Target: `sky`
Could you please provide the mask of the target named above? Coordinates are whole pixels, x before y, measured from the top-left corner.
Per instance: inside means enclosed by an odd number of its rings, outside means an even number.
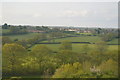
[[[119,2],[119,0],[0,0],[2,2]]]
[[[2,24],[5,23],[16,25],[38,25],[59,26],[65,26],[86,27],[118,27],[118,3],[116,2],[108,2],[33,2],[30,0],[31,2],[19,2],[12,0],[9,2],[6,0],[2,2],[2,8],[0,12],[2,15],[0,16],[2,20]]]

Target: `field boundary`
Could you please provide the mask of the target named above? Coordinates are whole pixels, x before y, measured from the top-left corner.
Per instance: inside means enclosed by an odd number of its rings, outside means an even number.
[[[39,43],[41,42],[37,43],[34,44],[61,44],[63,42],[45,42]],[[94,44],[96,43],[86,42],[70,42],[73,44]],[[109,45],[120,45],[120,44],[106,44]]]

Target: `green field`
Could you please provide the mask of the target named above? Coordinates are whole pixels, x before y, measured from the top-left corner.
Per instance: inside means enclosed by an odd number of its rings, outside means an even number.
[[[81,52],[82,48],[85,44],[72,44],[72,48],[73,46],[72,50],[75,52],[79,52],[77,53]],[[60,46],[60,44],[43,44],[45,45],[50,48],[50,49],[54,51],[58,51]],[[118,45],[108,45],[108,49],[111,50],[118,50]],[[90,50],[94,50],[95,49],[95,45],[93,44],[88,44],[88,46]],[[42,44],[36,44],[39,45],[44,45]],[[34,47],[34,46],[33,45],[33,47]],[[32,48],[31,47],[31,49],[32,49]]]
[[[73,42],[87,42],[94,43],[102,41],[101,38],[102,37],[96,36],[82,36],[78,37],[69,37],[57,39],[55,39],[55,42],[61,42],[67,40]],[[27,33],[29,34],[15,35],[9,35],[8,38],[9,36],[12,40],[16,39],[20,40],[33,38],[34,37],[39,34],[41,33]],[[118,44],[118,39],[113,39],[113,40],[106,43],[110,44]],[[41,41],[44,42],[49,42],[47,41]]]
[[[94,43],[102,41],[101,38],[102,37],[96,36],[86,36],[85,35],[89,35],[92,33],[78,33],[81,34],[85,34],[83,35],[85,36],[74,37],[69,37],[57,39],[54,39],[55,42],[61,42],[67,40],[71,42],[87,42]],[[41,33],[29,33],[27,34],[13,35],[9,35],[7,36],[11,38],[10,39],[14,40],[15,39],[21,40],[25,39],[29,39],[34,37],[39,34]],[[106,43],[110,44],[118,44],[118,39],[113,39],[113,40]],[[0,31],[2,30],[2,33],[6,33],[9,32],[9,29],[2,29]],[[44,42],[49,42],[47,41],[41,41]]]
[[[87,35],[92,35],[92,33],[78,33],[76,34]]]
[[[7,36],[11,38],[10,39],[14,40],[15,39],[21,40],[25,39],[29,39],[34,37],[39,34],[41,33],[28,33],[28,34],[16,35],[11,35]]]
[[[61,42],[67,40],[71,41],[72,42],[94,42],[92,43],[101,41],[101,38],[97,36],[81,36],[79,37],[70,37],[58,39],[55,39],[55,42]],[[47,42],[49,41],[45,41],[43,42]]]
[[[118,43],[119,39],[112,39],[114,40],[107,42],[110,44],[120,44]]]
[[[2,33],[6,33],[10,31],[9,29],[2,29]]]
[[[55,39],[55,42],[61,42],[66,40],[72,42],[87,42],[94,43],[102,41],[101,38],[102,37],[96,36],[82,36],[78,37],[69,37],[57,39]],[[113,39],[113,40],[106,43],[110,44],[118,44],[118,39]],[[49,42],[47,41],[41,41],[44,42]]]

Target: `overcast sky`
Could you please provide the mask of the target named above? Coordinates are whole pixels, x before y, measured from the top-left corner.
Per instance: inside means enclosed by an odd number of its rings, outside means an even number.
[[[14,24],[18,24],[35,25],[51,25],[56,26],[54,25],[61,26],[85,26],[90,27],[88,26],[97,27],[118,27],[118,3],[116,2],[5,2],[3,3],[2,4],[2,23]]]

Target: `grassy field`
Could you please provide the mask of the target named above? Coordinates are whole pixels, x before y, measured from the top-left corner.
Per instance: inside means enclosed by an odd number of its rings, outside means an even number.
[[[87,35],[92,35],[92,33],[78,33],[76,34]]]
[[[82,36],[78,37],[70,37],[58,39],[55,39],[55,42],[61,42],[67,40],[73,42],[97,42],[101,41],[101,38],[97,36]],[[45,41],[43,42],[47,42],[49,41]]]
[[[34,37],[39,34],[41,33],[28,33],[28,34],[16,35],[9,35],[8,38],[9,36],[12,40],[16,39],[20,40],[25,39],[29,39]]]
[[[102,41],[101,38],[102,37],[96,36],[82,36],[78,37],[70,37],[58,39],[55,39],[55,42],[61,42],[67,40],[71,42],[89,42],[94,43]],[[110,44],[118,44],[118,39],[113,39],[113,40],[106,43]],[[47,41],[42,41],[45,42],[49,42]]]
[[[107,42],[110,44],[120,44],[118,43],[119,39],[112,39],[114,40]]]
[[[55,39],[55,42],[61,42],[67,40],[73,42],[88,42],[93,43],[100,42],[101,41],[101,37],[97,36],[81,36],[77,37],[69,37],[65,38]],[[9,35],[8,38],[9,36],[12,40],[16,39],[20,40],[24,39],[28,39],[32,38],[38,34],[41,34],[39,33],[28,33],[28,34],[14,35]],[[118,44],[118,39],[113,39],[113,40],[106,43],[110,44]],[[4,29],[3,28],[2,33],[6,33],[9,32],[9,29]],[[78,33],[81,34],[86,34],[87,35],[91,33]],[[49,42],[47,41],[42,41],[45,42]],[[0,29],[0,31],[1,31],[1,30]]]
[[[82,51],[82,47],[86,44],[72,44],[73,49],[71,49],[75,52],[79,52],[78,53]],[[60,46],[60,44],[43,44],[45,45],[50,48],[50,49],[54,51],[58,51]],[[111,50],[118,50],[118,45],[108,45],[108,49]],[[95,49],[95,45],[93,44],[88,44],[88,46],[90,50],[94,50]],[[44,45],[42,44],[36,44],[39,45]],[[33,47],[34,47],[34,46],[33,45]],[[31,47],[31,49],[32,49],[32,48]]]
[[[10,31],[9,29],[2,29],[2,33],[6,33]]]

